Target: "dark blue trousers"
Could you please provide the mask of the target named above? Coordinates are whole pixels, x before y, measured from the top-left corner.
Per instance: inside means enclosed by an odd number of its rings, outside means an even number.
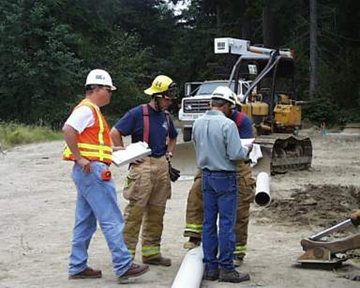
[[[219,268],[228,271],[233,271],[235,268],[233,262],[233,254],[235,247],[235,232],[237,201],[237,189],[236,172],[213,172],[204,168],[202,182],[204,216],[203,225],[203,246],[205,270],[214,270]],[[219,230],[216,223],[219,215]]]

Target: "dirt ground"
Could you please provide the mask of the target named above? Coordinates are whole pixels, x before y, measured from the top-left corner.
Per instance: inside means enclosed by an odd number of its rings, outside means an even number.
[[[267,208],[252,207],[249,231],[249,251],[241,270],[250,273],[252,281],[236,285],[203,281],[202,287],[352,287],[359,287],[359,282],[345,279],[343,275],[360,273],[359,250],[352,251],[354,258],[340,270],[303,269],[294,264],[302,252],[300,240],[341,221],[352,211],[360,207],[360,135],[351,135],[329,134],[324,136],[317,130],[300,131],[309,134],[313,142],[313,163],[310,171],[294,172],[283,175],[276,175],[271,178],[271,192],[273,203]],[[89,264],[93,267],[102,269],[104,278],[93,280],[67,280],[67,271],[76,195],[74,186],[70,179],[71,164],[60,160],[62,141],[17,147],[4,154],[0,154],[0,287],[114,287],[117,283],[112,271],[110,254],[100,230],[95,234],[89,250]],[[172,198],[168,203],[166,212],[162,251],[165,256],[172,258],[173,264],[170,268],[152,267],[150,272],[142,277],[122,286],[127,287],[170,287],[186,252],[182,247],[185,240],[182,236],[187,194],[192,181],[178,181],[173,186]],[[126,169],[113,167],[113,171],[117,184],[120,205],[123,212],[126,202],[121,195]],[[352,229],[346,235],[360,231]],[[140,261],[138,252],[135,260]]]

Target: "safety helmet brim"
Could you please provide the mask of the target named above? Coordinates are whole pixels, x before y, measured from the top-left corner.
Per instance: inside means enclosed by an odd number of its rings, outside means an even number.
[[[112,91],[115,91],[117,89],[113,84],[112,79],[109,73],[106,71],[102,69],[93,69],[95,70],[91,70],[88,75],[85,84],[85,86],[94,85],[98,85],[110,87]]]
[[[213,91],[211,95],[211,99],[221,99],[226,101],[232,105],[235,105],[235,100],[236,96],[235,94],[229,87],[225,86],[219,86]]]
[[[164,75],[158,75],[153,81],[150,87],[149,88],[144,90],[144,93],[151,96],[161,95],[164,94],[170,97],[171,98],[166,92],[175,86],[175,84],[173,80],[169,77]]]
[[[151,88],[153,87],[150,87],[150,88],[149,88],[145,90],[144,89],[144,93],[148,95],[152,95],[158,92]]]

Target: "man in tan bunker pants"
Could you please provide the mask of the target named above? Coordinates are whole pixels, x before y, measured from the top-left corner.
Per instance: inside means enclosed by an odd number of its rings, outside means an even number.
[[[238,199],[237,216],[235,229],[236,239],[236,247],[234,253],[235,266],[240,266],[246,253],[247,246],[249,215],[250,205],[254,200],[254,193],[255,181],[252,176],[250,164],[250,160],[243,160],[238,163],[237,178],[239,198]],[[202,189],[201,188],[202,176],[200,168],[194,178],[194,182],[188,194],[186,216],[186,225],[184,233],[184,237],[189,237],[189,241],[184,244],[184,248],[191,249],[200,244],[201,240],[203,217]],[[253,133],[251,120],[242,112],[235,111],[229,116],[237,125],[241,139],[254,138]]]
[[[131,164],[128,175],[125,181],[124,196],[129,202],[124,213],[125,222],[124,239],[129,250],[134,258],[141,225],[142,227],[142,257],[143,263],[154,265],[171,266],[171,259],[163,257],[160,249],[164,215],[167,201],[171,195],[171,186],[169,172],[169,165],[167,159],[171,157],[176,145],[177,132],[173,122],[166,110],[171,103],[171,99],[174,95],[174,83],[171,78],[160,74],[154,80],[150,88],[146,89],[145,93],[152,97],[148,104],[137,106],[126,113],[111,130],[111,136],[115,145],[123,147],[122,136],[132,135],[132,142],[144,141],[148,143],[152,151],[150,155],[140,161]]]

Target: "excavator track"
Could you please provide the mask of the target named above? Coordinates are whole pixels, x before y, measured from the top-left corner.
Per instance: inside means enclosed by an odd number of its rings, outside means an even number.
[[[273,175],[295,170],[305,170],[310,168],[312,159],[312,145],[310,139],[306,137],[289,136],[289,134],[273,134],[261,136],[256,138],[255,143],[260,144],[263,157],[259,159],[257,164],[252,168],[253,176],[255,176],[261,172],[266,172]],[[181,171],[181,179],[193,179],[197,169],[196,158],[193,142],[185,142],[177,145],[177,147],[171,162],[173,166]]]
[[[277,174],[282,174],[290,171],[299,170],[306,170],[311,167],[312,155],[312,144],[310,138],[283,134],[273,134],[269,135],[263,135],[256,138],[255,143],[260,144],[263,155],[263,159],[259,163],[258,169],[265,171],[269,171],[272,175]]]

